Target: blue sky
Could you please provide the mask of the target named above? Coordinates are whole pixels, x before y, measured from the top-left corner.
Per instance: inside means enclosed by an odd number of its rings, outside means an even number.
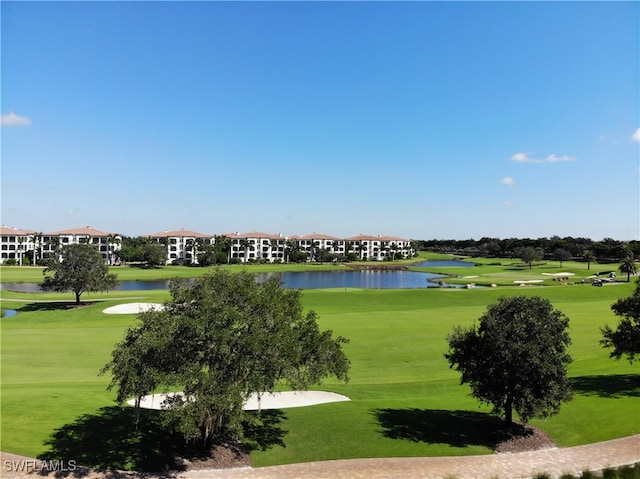
[[[361,234],[390,235],[416,239],[445,239],[567,236],[639,240],[640,3],[636,2],[5,2],[1,2],[2,225],[45,231],[87,226],[134,236],[181,228],[212,234],[255,230],[290,235],[316,232],[345,237]]]

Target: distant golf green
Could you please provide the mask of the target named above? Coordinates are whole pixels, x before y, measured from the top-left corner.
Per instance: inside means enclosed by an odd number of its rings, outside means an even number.
[[[482,260],[477,267],[436,271],[459,276],[456,280],[498,286],[479,289],[353,290],[310,290],[303,292],[304,307],[318,311],[320,325],[350,339],[345,349],[352,362],[349,384],[330,381],[316,387],[348,396],[352,401],[281,410],[279,414],[280,436],[268,447],[252,451],[253,466],[356,457],[460,455],[491,453],[481,427],[490,419],[489,410],[470,397],[468,387],[459,385],[459,377],[444,358],[447,334],[456,324],[471,325],[500,295],[542,295],[570,318],[573,362],[570,367],[575,396],[555,417],[532,423],[545,431],[560,446],[571,446],[640,433],[637,402],[640,391],[638,365],[609,359],[608,352],[600,347],[600,326],[618,322],[610,307],[618,298],[629,296],[635,284],[624,281],[595,288],[579,282],[597,271],[613,271],[617,265],[590,265],[567,262],[560,269],[557,262],[526,268],[507,260]],[[169,297],[166,291],[115,292],[82,296],[90,305],[70,309],[55,300],[70,299],[69,295],[1,292],[2,308],[17,310],[17,315],[1,319],[1,376],[2,450],[34,457],[49,451],[56,432],[73,430],[68,427],[113,405],[115,394],[106,390],[109,379],[97,374],[127,326],[136,322],[135,315],[107,315],[101,311],[110,306],[133,301],[160,302]],[[1,268],[2,281],[38,281],[43,273],[37,268]],[[547,275],[559,272],[574,273],[568,281],[558,281]],[[514,280],[541,279],[545,282],[515,286]],[[164,268],[164,274],[183,270]]]

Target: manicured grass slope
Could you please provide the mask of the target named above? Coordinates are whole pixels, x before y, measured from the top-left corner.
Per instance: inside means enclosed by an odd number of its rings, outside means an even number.
[[[601,325],[618,321],[609,308],[616,299],[631,295],[634,283],[596,288],[584,285],[463,290],[375,290],[305,291],[302,298],[306,307],[318,311],[320,325],[350,339],[345,348],[353,364],[348,385],[328,380],[320,388],[348,395],[353,401],[282,410],[285,419],[279,423],[283,444],[252,452],[255,466],[292,462],[355,457],[476,454],[490,452],[490,439],[485,436],[483,425],[492,420],[488,409],[468,396],[468,386],[460,386],[458,373],[449,369],[444,357],[447,333],[457,324],[471,325],[499,295],[538,294],[548,298],[571,319],[572,353],[574,361],[569,370],[577,385],[575,399],[548,421],[533,421],[563,447],[640,433],[637,411],[639,389],[637,385],[638,366],[612,360],[598,344]],[[113,403],[114,394],[106,391],[107,379],[96,374],[108,360],[114,344],[122,338],[124,328],[135,321],[135,316],[106,315],[100,311],[125,300],[111,299],[84,308],[65,310],[50,304],[3,303],[19,311],[15,317],[2,319],[2,450],[33,456],[48,450],[45,444],[55,430]],[[129,301],[162,301],[167,292],[137,292]]]

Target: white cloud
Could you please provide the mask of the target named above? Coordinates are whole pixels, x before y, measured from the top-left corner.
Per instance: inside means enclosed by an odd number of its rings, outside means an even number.
[[[521,162],[529,162],[533,161],[529,159],[526,153],[518,153],[514,155],[513,155],[511,159],[512,161]]]
[[[13,112],[10,112],[2,115],[1,114],[0,123],[3,126],[28,126],[32,124],[31,118],[19,115]]]
[[[544,163],[553,163],[562,162],[573,161],[576,159],[566,155],[560,156],[553,154],[549,155],[545,158],[541,159],[537,159],[529,157],[527,153],[517,153],[511,157],[511,160],[520,163],[535,163],[539,164]]]
[[[640,142],[640,128],[638,128],[634,133],[631,138],[632,141],[636,142]]]
[[[560,162],[573,161],[576,159],[566,155],[560,156],[554,155],[556,154],[551,154],[543,161],[546,162],[550,162],[554,163],[555,162]]]
[[[511,186],[515,184],[515,180],[513,178],[509,177],[505,177],[500,180],[500,183],[505,184],[503,185]]]
[[[508,200],[504,202],[504,205],[507,207],[511,207],[513,206],[511,202],[512,201],[508,201]]]

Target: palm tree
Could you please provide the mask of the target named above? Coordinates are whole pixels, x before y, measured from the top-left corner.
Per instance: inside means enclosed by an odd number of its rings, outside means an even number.
[[[339,251],[340,241],[336,240],[335,240],[331,242],[331,252],[335,255],[337,255]]]
[[[347,258],[350,253],[352,253],[353,243],[349,241],[345,241],[345,257]]]
[[[33,264],[36,265],[41,258],[41,254],[42,254],[41,250],[43,234],[42,232],[37,232],[33,234]]]
[[[392,259],[395,261],[397,254],[400,249],[400,246],[396,243],[398,242],[393,242],[391,245],[391,249],[393,252]]]
[[[227,263],[230,263],[231,256],[232,240],[224,235],[218,235],[214,237],[214,243],[217,250],[220,251],[225,252],[227,257]]]
[[[630,277],[633,273],[634,276],[638,271],[633,254],[627,252],[627,254],[622,261],[618,269],[622,273],[627,274],[627,281],[630,282]]]
[[[285,245],[285,262],[287,263],[289,262],[291,253],[294,251],[295,247],[295,243],[291,240],[286,240]]]
[[[120,241],[119,240],[116,234],[109,233],[107,237],[107,262],[111,267],[113,264],[113,253],[114,245],[118,243]]]
[[[58,256],[61,243],[60,242],[60,238],[57,236],[55,236],[50,238],[50,250],[54,251],[52,252],[54,257]]]
[[[169,261],[169,257],[170,243],[171,241],[169,236],[167,236],[159,238],[158,242],[163,245],[164,245],[165,249],[165,263],[166,265]],[[150,243],[155,240],[150,236],[148,238],[148,243]]]
[[[27,240],[27,238],[23,236],[18,236],[17,240],[18,242],[18,252],[17,250],[18,256],[18,263],[21,267],[22,266],[23,252],[23,246],[24,244]]]
[[[593,251],[591,250],[585,250],[583,254],[584,257],[587,262],[588,266],[587,270],[590,270],[590,265],[592,262],[596,263],[596,257]]]
[[[247,238],[244,238],[240,240],[240,245],[243,249],[244,253],[243,263],[248,261],[248,253],[247,255],[248,250],[253,250],[254,248],[253,242]]]
[[[272,262],[274,258],[277,258],[277,254],[279,243],[278,239],[273,238],[271,239],[270,240],[270,258]],[[274,251],[276,252],[274,256]]]
[[[190,238],[186,240],[185,248],[186,250],[191,252],[191,263],[193,264],[197,264],[198,244],[198,240],[194,238]]]

